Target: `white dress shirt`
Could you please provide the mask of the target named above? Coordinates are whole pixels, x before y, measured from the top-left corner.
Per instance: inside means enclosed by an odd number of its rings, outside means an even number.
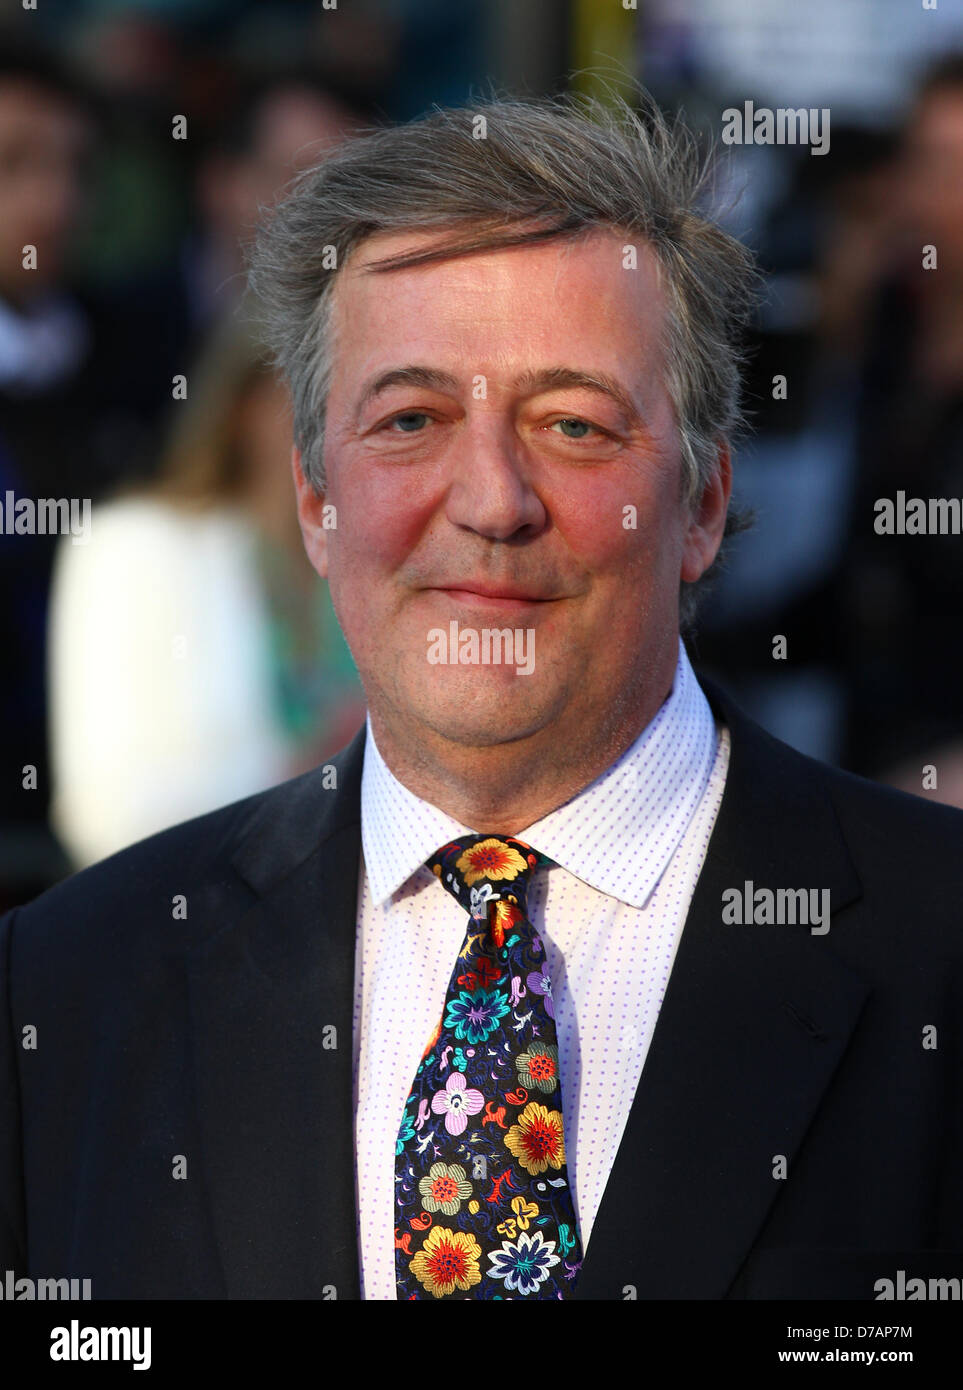
[[[681,643],[672,693],[640,736],[607,770],[568,802],[517,834],[557,863],[536,873],[527,894],[530,919],[544,943],[555,1003],[567,1164],[584,1252],[627,1120],[723,793],[729,756],[728,729],[717,726]],[[378,750],[368,720],[361,790],[362,852],[359,881],[354,1023],[355,1131],[362,1298],[394,1300],[394,1150],[406,1098],[425,1047],[441,1015],[451,972],[467,928],[468,916],[423,863],[446,842],[465,833],[498,832],[498,826],[467,827],[414,794],[390,772]]]

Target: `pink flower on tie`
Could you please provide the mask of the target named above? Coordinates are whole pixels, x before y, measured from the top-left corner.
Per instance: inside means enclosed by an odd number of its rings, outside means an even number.
[[[445,1087],[434,1094],[432,1101],[432,1111],[436,1114],[444,1114],[446,1130],[453,1135],[461,1135],[466,1129],[469,1116],[479,1113],[485,1102],[481,1091],[468,1087],[463,1072],[455,1071],[449,1077]]]

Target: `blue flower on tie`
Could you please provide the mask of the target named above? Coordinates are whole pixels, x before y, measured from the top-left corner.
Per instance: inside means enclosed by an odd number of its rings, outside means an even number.
[[[500,1249],[487,1254],[492,1266],[487,1272],[489,1278],[504,1280],[505,1289],[513,1291],[523,1296],[536,1292],[541,1284],[550,1277],[550,1269],[561,1261],[555,1253],[555,1241],[545,1241],[541,1231],[530,1234],[522,1232],[515,1241],[505,1240]]]
[[[444,1022],[445,1028],[453,1028],[456,1038],[474,1045],[484,1041],[498,1028],[500,1020],[511,1010],[507,997],[502,991],[478,989],[473,994],[463,991],[454,999],[449,1002]]]

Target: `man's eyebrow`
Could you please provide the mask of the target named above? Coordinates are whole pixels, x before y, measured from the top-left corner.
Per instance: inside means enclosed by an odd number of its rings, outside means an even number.
[[[416,365],[388,369],[374,376],[365,384],[358,401],[354,418],[359,420],[366,405],[377,395],[393,386],[400,385],[416,386],[441,391],[454,392],[458,385],[456,378],[452,375],[439,369]]]
[[[642,419],[639,409],[623,387],[614,377],[604,372],[591,372],[560,366],[523,372],[513,383],[514,389],[533,395],[553,390],[582,388],[606,395],[616,403],[628,420],[638,422]],[[452,374],[439,369],[421,365],[410,365],[389,369],[377,374],[366,383],[359,398],[355,418],[359,419],[366,405],[376,396],[393,386],[406,385],[453,393],[458,390],[458,381]]]
[[[630,421],[641,422],[642,417],[638,407],[623,387],[614,377],[604,372],[589,372],[561,366],[526,372],[515,380],[515,387],[529,394],[536,394],[553,390],[578,388],[585,389],[609,396],[615,402]]]

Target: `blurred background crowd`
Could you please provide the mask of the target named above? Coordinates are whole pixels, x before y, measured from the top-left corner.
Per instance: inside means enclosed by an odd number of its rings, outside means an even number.
[[[737,498],[755,511],[755,526],[737,539],[689,645],[698,669],[716,677],[768,728],[802,750],[904,789],[963,805],[962,536],[877,536],[873,500],[896,495],[963,498],[963,11],[893,0],[636,0],[310,0],[41,0],[33,10],[11,0],[0,24],[0,638],[0,910],[135,839],[312,767],[345,744],[364,718],[363,692],[325,590],[302,555],[289,470],[290,418],[285,391],[270,373],[244,298],[244,250],[256,222],[297,172],[366,126],[412,118],[434,103],[462,104],[491,88],[526,95],[576,88],[604,95],[640,79],[665,107],[717,143],[728,106],[830,108],[829,152],[788,145],[721,145],[706,209],[756,249],[768,283],[748,344],[747,435],[736,453]],[[15,533],[8,501],[21,497],[92,498],[90,540]],[[924,269],[924,245],[937,248],[937,268]]]

